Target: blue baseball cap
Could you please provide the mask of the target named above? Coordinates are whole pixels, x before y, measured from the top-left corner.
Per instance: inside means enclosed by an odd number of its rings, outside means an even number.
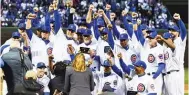
[[[109,60],[105,60],[103,64],[104,67],[110,67],[111,66],[109,62],[107,61]]]
[[[97,21],[97,26],[100,27],[105,27],[105,24],[103,19],[102,18],[98,18]]]
[[[84,33],[85,29],[83,28],[79,28],[78,30],[77,28],[77,33],[82,34]]]
[[[18,32],[13,32],[12,34],[12,38],[17,37],[21,38],[20,37],[20,33]]]
[[[101,33],[104,34],[108,34],[109,31],[108,28],[104,28]]]
[[[50,23],[54,23],[55,21],[52,17],[50,20]]]
[[[132,22],[132,17],[130,16],[126,16],[127,21]]]
[[[76,26],[74,24],[70,24],[67,29],[70,30],[72,30],[74,33],[76,30]]]
[[[121,34],[119,38],[119,40],[127,40],[128,39],[128,35],[125,33],[123,34]]]
[[[140,28],[142,29],[140,30],[144,30],[148,29],[148,26],[146,24],[142,24]]]
[[[36,27],[37,30],[41,29],[42,27],[41,23],[40,25],[39,23]]]
[[[157,31],[153,31],[152,33],[151,31],[147,37],[150,38],[154,39],[157,35]]]
[[[25,23],[20,23],[18,26],[19,29],[21,30],[25,30],[26,28],[26,27]]]
[[[105,27],[104,21],[97,21],[97,26],[100,27]]]
[[[50,27],[48,26],[43,25],[41,28],[42,31],[40,32],[46,32],[50,33]]]
[[[146,69],[147,66],[145,62],[143,61],[139,61],[135,63],[134,66],[142,67],[142,68]]]
[[[179,27],[176,25],[169,25],[168,28],[168,30],[174,30],[178,32],[179,31]]]
[[[37,68],[46,68],[46,67],[45,63],[41,62],[40,61],[37,65]]]
[[[166,32],[163,34],[163,38],[168,39],[168,38],[172,38],[172,34],[168,33],[170,32]]]
[[[83,33],[83,35],[87,35],[88,36],[92,35],[92,31],[90,29],[86,29]]]
[[[149,33],[154,32],[156,32],[156,29],[154,28],[147,28],[147,32]]]

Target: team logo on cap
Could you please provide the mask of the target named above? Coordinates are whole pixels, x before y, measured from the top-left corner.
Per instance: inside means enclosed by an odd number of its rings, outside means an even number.
[[[104,86],[105,85],[110,85],[112,83],[108,82],[105,82]]]
[[[134,63],[135,63],[137,58],[136,54],[132,54],[131,57],[131,62]]]
[[[114,80],[113,83],[116,87],[117,85],[117,80]]]
[[[137,87],[137,91],[139,92],[143,92],[145,89],[145,88],[144,84],[140,83],[139,83]]]
[[[53,48],[51,47],[50,46],[47,50],[47,54],[49,55],[53,54],[52,53]]]
[[[169,53],[167,51],[164,55],[164,59],[167,60],[169,57]]]
[[[149,54],[148,57],[148,61],[149,63],[153,63],[155,60],[155,58],[153,54]]]

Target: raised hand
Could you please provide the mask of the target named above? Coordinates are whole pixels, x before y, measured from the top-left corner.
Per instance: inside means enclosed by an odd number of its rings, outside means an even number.
[[[125,16],[127,13],[124,9],[122,12],[122,16]]]
[[[104,9],[109,10],[111,9],[111,5],[107,4],[106,3],[106,8]]]
[[[89,7],[89,11],[92,11],[94,9],[94,5],[91,4]]]
[[[122,58],[122,54],[120,53],[116,56],[120,59]]]
[[[116,16],[116,14],[114,13],[110,13],[110,18],[112,22]]]
[[[180,19],[180,14],[176,13],[173,15],[173,18],[176,20],[180,20],[181,18]]]

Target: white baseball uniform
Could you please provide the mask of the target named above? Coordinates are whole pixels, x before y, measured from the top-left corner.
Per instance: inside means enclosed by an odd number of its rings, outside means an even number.
[[[164,58],[166,66],[164,72],[163,70],[164,75],[163,73],[164,77],[164,95],[182,95],[180,94],[179,93],[179,86],[180,88],[178,81],[180,79],[179,74],[179,62],[178,60],[173,53],[174,52],[170,49],[172,48],[167,47],[164,43],[163,47],[164,49]]]
[[[109,83],[110,87],[114,89],[114,93],[116,93],[116,95],[125,95],[125,90],[126,92],[125,85],[123,79],[116,74],[115,73],[111,73],[110,75],[105,77],[104,74],[104,72],[99,72],[97,73],[99,78],[98,88],[98,92],[102,92],[103,86],[104,88],[105,83]]]
[[[184,37],[186,38],[182,41],[181,37],[177,37],[174,41],[174,43],[176,47],[174,53],[179,62],[180,72],[179,70],[180,75],[179,73],[180,76],[178,81],[180,84],[179,83],[180,87],[179,85],[180,91],[179,89],[180,94],[178,95],[183,95],[184,93],[184,57],[185,53],[186,41],[187,37]]]
[[[135,75],[132,80],[131,80],[126,83],[127,89],[127,91],[133,91],[137,92],[137,95],[148,95],[150,93],[158,93],[156,91],[156,87],[154,81],[151,76],[149,76],[146,74],[142,76]]]
[[[114,48],[113,52],[114,50],[115,60],[115,64],[118,68],[122,70],[119,62],[119,58],[117,56],[120,52],[122,54],[122,58],[125,64],[127,65],[131,65],[139,60],[140,58],[139,52],[135,50],[134,46],[130,45],[130,41],[129,44],[128,50],[124,49],[120,44],[119,42],[119,44],[115,44]]]
[[[145,42],[144,46],[140,48],[140,54],[141,60],[145,62],[147,66],[146,70],[145,72],[152,77],[153,77],[153,76],[158,69],[158,64],[160,63],[164,63],[163,47],[159,44],[157,42],[157,46],[152,48],[151,49],[148,43],[149,42]],[[162,93],[163,77],[161,73],[155,80],[155,88],[157,88],[157,95],[161,95]]]

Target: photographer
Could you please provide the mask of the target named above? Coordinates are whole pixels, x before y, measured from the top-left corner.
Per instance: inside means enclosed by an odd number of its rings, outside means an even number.
[[[8,90],[8,94],[6,95],[13,95],[15,93],[21,92],[23,91],[18,91],[14,89],[19,87],[18,86],[18,85],[23,84],[24,74],[25,76],[26,70],[23,70],[23,68],[21,64],[25,64],[25,65],[30,71],[32,68],[32,64],[30,60],[29,59],[28,55],[25,55],[20,48],[20,42],[18,40],[14,40],[10,45],[10,49],[8,53],[4,54],[2,57],[3,63],[4,61],[4,66],[2,68],[4,72],[5,76],[5,81],[6,79]],[[21,56],[21,53],[24,55]],[[23,62],[22,60],[21,58],[23,58]]]

